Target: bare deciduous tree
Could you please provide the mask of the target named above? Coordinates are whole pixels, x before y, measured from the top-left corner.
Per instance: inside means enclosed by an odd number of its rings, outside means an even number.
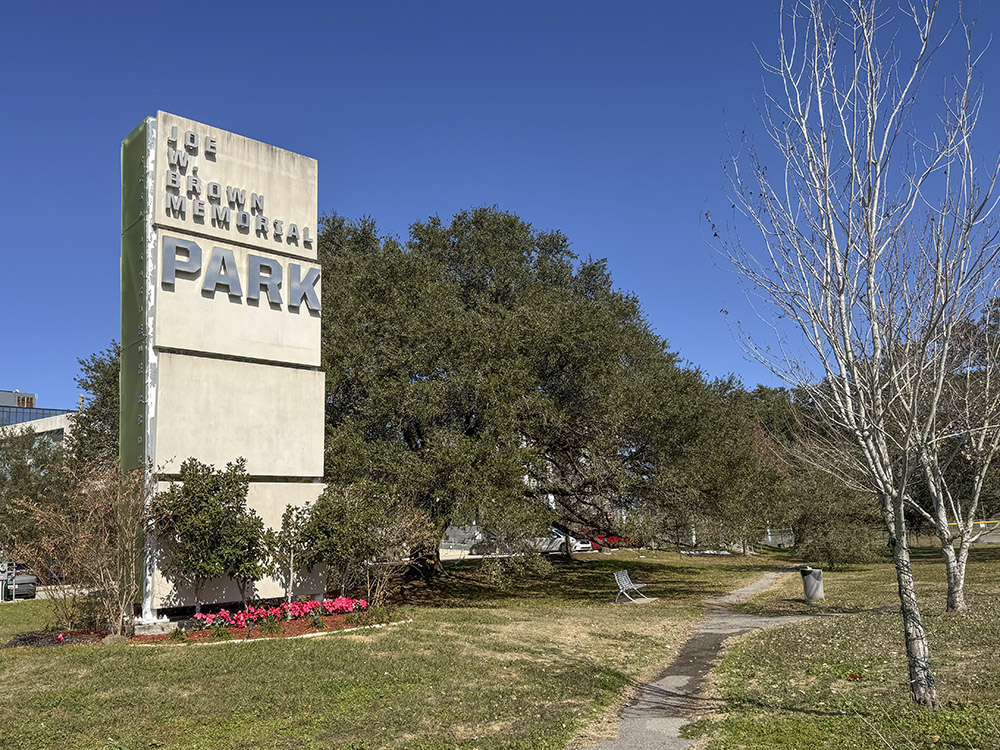
[[[943,387],[934,440],[921,455],[931,507],[926,508],[914,501],[911,506],[933,525],[944,555],[948,588],[946,607],[947,611],[961,611],[967,608],[964,592],[965,573],[970,547],[986,531],[975,524],[981,513],[983,492],[987,474],[1000,448],[1000,336],[997,305],[986,304],[980,321],[958,321],[951,329],[951,339],[942,380]]]
[[[94,625],[108,628],[113,634],[131,636],[134,629],[134,611],[142,586],[139,561],[144,546],[148,504],[154,493],[153,484],[142,469],[125,473],[115,464],[95,467],[82,473],[70,494],[68,507],[56,506],[32,499],[16,501],[16,511],[29,521],[35,534],[11,539],[14,553],[44,580],[48,579],[54,563],[67,573],[65,579],[50,592],[60,625],[69,628]]]
[[[876,0],[800,0],[783,9],[776,64],[763,63],[777,84],[768,88],[762,114],[766,133],[777,152],[781,167],[769,175],[765,158],[747,142],[728,166],[735,194],[736,229],[722,239],[724,250],[756,299],[763,303],[775,335],[771,347],[741,335],[745,348],[791,385],[808,392],[828,433],[844,435],[860,482],[877,500],[896,570],[913,700],[925,706],[939,705],[927,641],[914,587],[904,510],[913,503],[912,482],[938,471],[941,439],[959,427],[940,418],[949,389],[958,387],[953,347],[957,327],[977,317],[995,293],[996,242],[990,224],[997,170],[980,175],[973,158],[971,137],[979,111],[970,29],[961,22],[936,37],[937,1],[917,0],[898,9],[904,24],[898,29]],[[949,36],[964,36],[967,53],[964,75],[951,81],[943,108],[935,113],[917,94],[933,59]],[[932,508],[922,510],[936,526],[971,512],[970,505],[948,505],[945,494],[930,492]],[[744,246],[739,231],[748,224],[763,241]]]

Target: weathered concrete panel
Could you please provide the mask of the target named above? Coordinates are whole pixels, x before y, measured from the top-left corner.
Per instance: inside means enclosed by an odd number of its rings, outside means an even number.
[[[316,371],[264,365],[220,359],[161,353],[158,359],[158,390],[155,427],[155,452],[158,470],[167,474],[176,473],[182,461],[189,456],[220,467],[240,456],[246,457],[249,474],[260,477],[321,477],[323,473],[324,373]]]
[[[123,317],[131,333],[149,338],[140,358],[122,370],[141,390],[133,401],[142,405],[143,413],[131,415],[132,451],[161,477],[176,474],[183,460],[191,456],[220,468],[242,455],[250,475],[266,483],[252,485],[250,501],[268,524],[278,524],[286,503],[299,504],[315,498],[319,484],[294,482],[323,476],[324,374],[317,370],[320,362],[320,270],[317,264],[317,163],[313,159],[165,112],[146,120],[146,149],[134,161],[141,174],[123,184],[123,232],[127,231],[126,212],[136,195],[145,200],[146,221],[131,255],[142,267],[122,266],[129,282],[142,282]],[[166,591],[155,549],[150,549],[142,616],[151,620],[159,607],[192,605],[191,591]],[[206,590],[202,601],[234,601],[232,582],[218,581]],[[281,592],[264,580],[254,596],[274,596]]]
[[[310,259],[316,259],[317,213],[317,160],[162,111],[157,113],[158,142],[156,160],[155,205],[155,224],[191,233],[216,237],[233,243]],[[229,219],[226,223],[216,220],[212,206],[228,210]],[[250,220],[248,228],[238,226],[237,213],[245,210]],[[218,198],[210,194],[211,183],[219,185]],[[257,218],[266,219],[266,231],[261,231]],[[255,209],[252,198],[255,194],[261,198]],[[196,201],[203,202],[201,216]]]

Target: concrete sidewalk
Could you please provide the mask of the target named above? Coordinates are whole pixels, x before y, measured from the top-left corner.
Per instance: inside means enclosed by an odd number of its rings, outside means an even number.
[[[639,697],[622,711],[616,739],[587,746],[588,750],[679,750],[690,747],[691,742],[679,736],[682,725],[722,702],[717,697],[699,695],[703,680],[714,664],[726,639],[769,626],[805,619],[801,616],[766,617],[739,613],[728,608],[770,588],[781,576],[794,573],[794,568],[787,571],[767,573],[752,583],[710,602],[714,607],[693,636],[682,645],[674,662],[652,682],[642,686]]]

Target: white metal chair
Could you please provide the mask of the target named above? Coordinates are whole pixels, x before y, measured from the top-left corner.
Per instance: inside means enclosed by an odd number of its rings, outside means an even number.
[[[619,592],[615,601],[617,604],[622,595],[633,602],[637,601],[628,592],[634,592],[644,599],[649,599],[640,589],[646,587],[648,584],[637,584],[632,582],[627,570],[621,570],[614,573],[615,580],[619,587]]]

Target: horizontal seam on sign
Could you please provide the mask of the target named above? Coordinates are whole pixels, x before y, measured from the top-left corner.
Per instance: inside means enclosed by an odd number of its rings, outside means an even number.
[[[295,254],[281,249],[263,248],[258,245],[254,245],[227,238],[222,239],[217,235],[213,235],[206,232],[201,232],[187,228],[179,228],[154,222],[154,227],[160,234],[172,231],[193,236],[225,245],[235,245],[247,249],[271,254],[302,261],[316,265],[320,265],[318,259]]]
[[[241,356],[191,350],[169,347],[155,346],[157,352],[202,358],[248,363],[302,370],[320,372],[322,367],[316,365],[309,365]]]

